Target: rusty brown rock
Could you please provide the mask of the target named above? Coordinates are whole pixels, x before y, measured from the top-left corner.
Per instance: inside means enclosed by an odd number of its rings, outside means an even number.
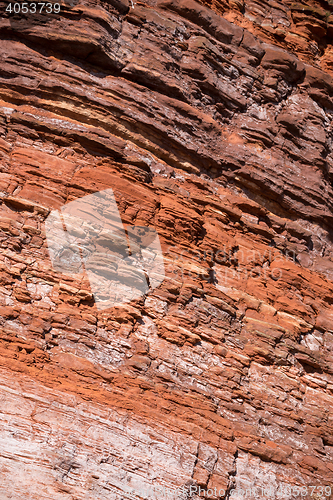
[[[333,197],[331,4],[327,3],[251,2],[234,1],[152,0],[137,2],[113,0],[105,4],[86,2],[64,7],[61,16],[19,18],[4,16],[0,22],[0,203],[0,415],[1,421],[0,500],[94,499],[144,497],[148,488],[153,498],[161,498],[160,488],[200,488],[223,490],[222,498],[230,499],[232,489],[319,485],[329,487],[333,482],[333,284],[332,201]],[[165,279],[160,286],[130,303],[103,310],[97,309],[87,276],[69,275],[53,268],[46,241],[45,221],[50,212],[69,202],[111,187],[125,227],[150,225],[158,231],[164,257]],[[114,274],[116,266],[100,254],[90,257],[95,272]],[[125,264],[119,268],[124,278],[139,281],[137,272]],[[108,245],[108,235],[100,233],[97,244]],[[83,228],[75,227],[75,236],[84,237]]]

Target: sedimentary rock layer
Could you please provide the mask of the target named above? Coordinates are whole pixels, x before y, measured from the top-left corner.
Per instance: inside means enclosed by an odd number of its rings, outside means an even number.
[[[233,489],[272,486],[275,499],[279,488],[301,486],[330,487],[333,483],[333,401],[332,140],[333,80],[329,64],[332,5],[266,3],[273,17],[284,11],[284,35],[274,24],[270,29],[257,4],[212,2],[209,6],[191,0],[135,2],[112,0],[106,3],[85,2],[62,6],[61,15],[6,16],[0,20],[0,95],[1,213],[0,312],[1,400],[0,499],[107,499],[144,498],[144,488],[218,488],[228,500]],[[125,227],[145,226],[157,229],[163,252],[166,277],[159,287],[133,302],[101,311],[96,307],[87,278],[67,275],[53,269],[46,242],[45,221],[50,212],[69,202],[111,187]],[[302,27],[304,51],[289,40]],[[318,45],[318,52],[309,57],[310,43]],[[312,491],[319,498],[330,498],[318,489]]]

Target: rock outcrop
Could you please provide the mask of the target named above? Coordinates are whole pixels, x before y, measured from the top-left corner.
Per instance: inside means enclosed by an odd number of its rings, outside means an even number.
[[[332,2],[268,2],[165,0],[91,2],[62,4],[60,14],[4,15],[0,22],[0,150],[1,158],[0,181],[0,331],[1,395],[0,500],[64,500],[141,498],[164,498],[160,488],[170,488],[170,498],[179,498],[178,487],[188,499],[198,487],[224,492],[210,494],[210,498],[267,498],[264,488],[271,488],[270,498],[300,498],[300,487],[304,498],[333,498],[333,164],[332,127],[333,97]],[[103,310],[97,308],[87,278],[67,275],[53,268],[46,243],[45,220],[51,212],[72,201],[111,187],[124,225],[154,227],[160,237],[166,275],[162,285],[130,303]]]

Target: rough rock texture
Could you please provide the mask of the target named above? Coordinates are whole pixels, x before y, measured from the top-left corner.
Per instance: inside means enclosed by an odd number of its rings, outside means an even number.
[[[205,3],[211,6],[218,12],[223,13],[225,18],[242,26],[266,41],[271,42],[290,51],[297,53],[302,60],[316,63],[328,72],[333,72],[333,48],[332,44],[333,30],[333,0],[324,0],[320,1],[312,0],[297,2],[286,0],[276,2],[271,0],[255,1],[232,0],[226,1],[213,0]]]
[[[223,489],[228,500],[232,489],[273,486],[276,499],[279,486],[333,486],[333,245],[332,241],[333,165],[332,128],[333,96],[332,59],[332,4],[238,1],[151,0],[132,4],[127,0],[62,6],[61,16],[4,16],[0,22],[0,100],[1,208],[0,315],[1,397],[0,498],[18,500],[143,498],[143,488],[199,486]],[[157,289],[127,305],[98,312],[86,279],[77,280],[52,269],[45,238],[44,222],[49,212],[77,198],[112,187],[125,225],[155,226],[161,238],[167,277]],[[330,498],[316,489],[311,498]]]

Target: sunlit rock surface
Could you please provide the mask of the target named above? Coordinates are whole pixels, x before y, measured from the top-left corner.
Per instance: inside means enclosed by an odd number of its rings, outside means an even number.
[[[272,488],[272,498],[278,498],[282,487],[316,486],[301,498],[330,498],[329,490],[318,489],[333,486],[333,248],[332,237],[333,169],[332,124],[333,99],[332,2],[266,2],[170,0],[139,2],[113,0],[101,3],[85,1],[62,6],[61,15],[3,16],[0,21],[0,191],[1,201],[0,224],[0,366],[0,500],[92,500],[134,498],[161,498],[162,487],[189,497],[190,486],[225,492],[212,498],[243,499],[239,489]],[[156,228],[163,253],[165,277],[161,285],[129,303],[99,311],[86,275],[68,275],[53,267],[46,240],[45,219],[64,204],[112,188],[124,227],[139,226]],[[251,491],[246,498],[257,499],[263,495]],[[103,258],[94,267],[103,272]]]

